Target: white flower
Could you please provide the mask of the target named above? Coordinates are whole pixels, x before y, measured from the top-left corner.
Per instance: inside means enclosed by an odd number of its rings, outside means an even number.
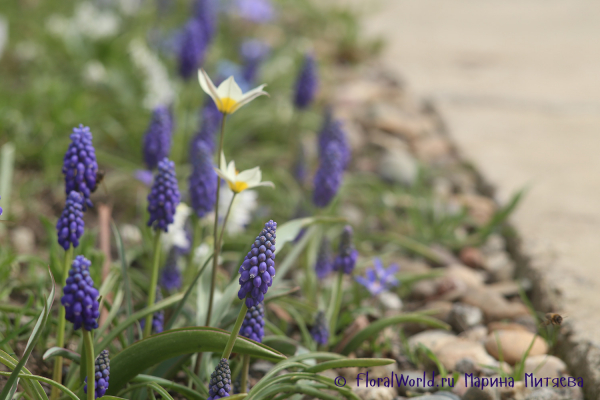
[[[200,69],[198,72],[198,76],[201,87],[215,102],[219,110],[224,114],[231,114],[244,105],[256,98],[262,95],[268,95],[268,93],[262,90],[266,85],[261,85],[243,94],[241,89],[235,81],[233,76],[231,76],[221,83],[217,89],[204,70]]]
[[[180,203],[177,207],[174,217],[174,222],[168,226],[168,232],[161,234],[161,241],[165,250],[168,251],[173,246],[184,249],[188,248],[190,245],[185,229],[185,223],[191,214],[191,208],[184,203]]]
[[[262,176],[259,166],[251,169],[240,172],[236,170],[234,161],[231,161],[227,166],[224,154],[221,152],[221,163],[220,168],[215,168],[216,173],[227,182],[231,190],[236,193],[239,193],[245,190],[260,186],[269,186],[273,188],[276,186],[270,181],[261,182]]]
[[[169,104],[173,103],[175,97],[175,93],[172,87],[167,70],[158,57],[150,51],[146,45],[139,39],[134,39],[129,43],[130,56],[135,66],[140,69],[145,78],[144,80],[146,91],[146,96],[143,101],[144,107],[151,110],[160,105]]]
[[[246,227],[252,220],[252,214],[256,209],[258,205],[258,195],[256,191],[252,190],[246,190],[236,196],[236,197],[233,201],[227,223],[226,229],[227,233],[232,234],[243,232]],[[223,219],[231,201],[233,193],[228,187],[222,187],[220,191],[219,204],[219,216],[221,220]]]

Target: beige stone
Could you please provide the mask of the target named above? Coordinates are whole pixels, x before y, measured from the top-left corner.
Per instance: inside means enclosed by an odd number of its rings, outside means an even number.
[[[464,358],[469,358],[477,364],[491,365],[495,362],[494,358],[489,355],[481,343],[459,338],[459,339],[448,343],[434,352],[446,369],[454,372],[457,362]]]
[[[503,360],[512,365],[520,361],[535,337],[534,343],[529,353],[530,356],[546,354],[548,350],[546,342],[540,337],[530,332],[510,330],[499,330],[489,334],[486,340],[485,345],[486,350],[496,359],[500,359],[499,343],[502,353]]]
[[[535,373],[535,377],[547,378],[545,377],[553,378],[562,376],[566,371],[566,366],[564,362],[555,356],[549,355],[535,355],[533,356],[529,356],[525,361],[525,373]]]
[[[442,348],[448,344],[457,340],[456,336],[449,332],[442,330],[431,330],[427,331],[421,332],[409,338],[408,342],[411,349],[414,350],[418,344],[422,344],[428,348],[435,353]]]
[[[512,303],[507,301],[502,295],[484,288],[472,288],[462,297],[461,301],[467,304],[477,306],[481,308],[488,322],[506,319],[513,319],[520,316],[528,314],[528,310],[522,303]]]

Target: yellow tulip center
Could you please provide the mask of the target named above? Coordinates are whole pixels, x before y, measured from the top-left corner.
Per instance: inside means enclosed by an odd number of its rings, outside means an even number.
[[[236,193],[239,193],[244,190],[248,188],[248,184],[246,182],[240,181],[236,181],[238,182],[228,182],[228,184],[231,190]]]
[[[229,114],[233,113],[237,104],[237,101],[229,97],[225,97],[220,99],[221,104],[218,108],[222,113]]]

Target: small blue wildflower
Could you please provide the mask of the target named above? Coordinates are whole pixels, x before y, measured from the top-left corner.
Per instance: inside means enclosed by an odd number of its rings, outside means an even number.
[[[214,36],[216,32],[217,24],[217,5],[215,0],[196,0],[193,7],[193,13],[195,18],[199,23],[203,30],[205,40],[207,44],[211,41]]]
[[[211,378],[209,384],[209,396],[207,400],[214,400],[229,396],[231,391],[231,372],[228,359],[222,358],[217,366],[215,370],[211,375]]]
[[[208,147],[209,152],[212,156],[214,152],[215,144],[215,138],[218,132],[222,118],[222,114],[218,109],[215,103],[211,98],[207,98],[201,111],[202,115],[201,120],[201,126],[199,130],[193,138],[190,144],[190,162],[193,162],[197,155],[196,152],[198,142],[203,141]]]
[[[317,277],[321,280],[331,273],[333,268],[333,264],[330,241],[325,237],[324,237],[321,243],[318,254],[315,266],[315,270]]]
[[[387,269],[383,267],[382,261],[378,258],[373,259],[374,269],[366,269],[366,277],[361,276],[355,277],[356,281],[365,287],[370,292],[372,296],[376,296],[385,290],[398,285],[399,283],[394,274],[399,270],[399,267],[395,264],[390,265]]]
[[[269,0],[235,0],[232,9],[233,13],[246,20],[254,23],[261,24],[269,22],[275,18],[275,11],[272,2]]]
[[[69,271],[69,275],[63,290],[63,295],[61,302],[66,311],[65,319],[74,324],[74,330],[78,330],[82,325],[85,330],[90,331],[97,328],[98,324],[97,320],[99,316],[98,290],[94,288],[94,283],[89,273],[89,269],[91,262],[79,254],[74,260]]]
[[[218,177],[214,169],[211,150],[205,142],[201,141],[196,144],[196,154],[192,161],[192,172],[189,178],[189,190],[191,205],[198,217],[201,218],[214,209],[216,197],[217,183]]]
[[[170,291],[168,292],[177,290],[181,287],[182,281],[181,272],[179,271],[177,263],[180,252],[179,248],[173,247],[169,251],[165,265],[162,270],[160,284],[165,290]]]
[[[294,100],[294,105],[299,109],[306,109],[313,101],[316,95],[318,88],[318,83],[317,66],[314,57],[310,54],[306,54],[303,63],[296,80]]]
[[[255,81],[259,66],[268,55],[270,50],[269,46],[263,41],[255,39],[248,39],[243,42],[240,48],[240,54],[244,64],[242,75],[245,81],[253,85],[254,81]]]
[[[264,336],[264,327],[265,323],[264,318],[264,307],[262,303],[258,303],[258,304],[248,309],[246,313],[244,321],[242,323],[240,330],[240,335],[250,339],[261,343]]]
[[[342,233],[338,254],[334,261],[333,268],[334,271],[342,271],[346,274],[351,274],[354,269],[358,256],[358,251],[354,247],[352,242],[353,232],[351,226],[347,225],[344,229]]]
[[[271,220],[265,224],[262,231],[256,238],[238,271],[240,274],[239,283],[241,287],[238,293],[239,300],[246,298],[245,302],[247,307],[250,308],[262,302],[275,276],[275,270],[274,265],[275,253],[276,231],[277,223]]]
[[[317,207],[324,208],[329,204],[338,192],[341,185],[344,171],[343,166],[343,153],[338,143],[331,141],[321,155],[319,167],[314,178],[314,183],[313,202]]]
[[[108,350],[102,350],[98,356],[95,361],[95,399],[103,397],[107,390],[109,386],[110,365],[109,354]],[[85,379],[84,391],[87,395],[87,375]]]
[[[190,18],[184,27],[180,41],[179,54],[179,72],[182,78],[186,80],[195,75],[198,69],[203,63],[207,45],[206,33],[201,24],[196,18]]]
[[[71,191],[67,198],[65,206],[61,215],[57,222],[56,227],[58,238],[58,243],[67,251],[71,245],[75,248],[79,246],[79,240],[84,232],[83,210],[84,206],[83,200],[83,196],[79,193],[75,191]]]
[[[96,186],[96,176],[98,168],[95,152],[92,142],[92,135],[89,128],[80,124],[79,127],[73,128],[73,132],[70,136],[71,142],[65,155],[62,170],[63,175],[65,175],[65,194],[67,195],[72,191],[81,192],[85,201],[84,208],[93,206],[90,197],[91,192]]]
[[[152,227],[156,230],[161,230],[168,231],[168,227],[173,221],[176,208],[180,201],[180,193],[178,188],[178,184],[175,172],[175,163],[165,158],[158,163],[158,171],[156,174],[151,191],[148,196],[148,211],[150,215],[148,226]]]
[[[325,315],[323,311],[319,311],[315,318],[315,322],[311,330],[311,334],[316,343],[320,345],[324,345],[327,344],[329,337],[329,329],[327,320]]]
[[[159,161],[168,156],[170,152],[172,141],[172,134],[173,126],[172,117],[169,109],[164,106],[159,106],[153,110],[153,112],[150,124],[145,134],[144,139],[143,154],[146,165],[151,170],[157,167]]]
[[[164,310],[160,310],[153,314],[152,323],[152,333],[159,333],[163,332],[164,320]],[[162,292],[161,291],[160,286],[157,286],[156,289],[155,304],[163,300]],[[145,318],[140,320],[140,325],[143,332],[145,323]]]
[[[325,110],[323,123],[319,133],[318,142],[319,156],[321,157],[328,145],[332,142],[338,143],[340,149],[342,154],[343,166],[345,170],[350,161],[351,153],[350,147],[344,130],[341,121],[336,120],[333,116],[332,109],[328,106]]]

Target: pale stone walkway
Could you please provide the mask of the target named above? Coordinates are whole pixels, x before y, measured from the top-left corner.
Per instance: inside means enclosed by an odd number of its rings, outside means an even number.
[[[549,279],[563,294],[564,310],[581,337],[600,342],[600,1],[589,0],[361,0],[358,5],[370,11],[365,21],[369,34],[381,34],[389,41],[383,58],[386,64],[405,77],[410,89],[417,95],[434,99],[448,124],[449,131],[460,149],[497,188],[500,201],[506,200],[513,192],[525,186],[531,188],[513,220],[523,237],[529,252],[542,252],[542,266]]]

